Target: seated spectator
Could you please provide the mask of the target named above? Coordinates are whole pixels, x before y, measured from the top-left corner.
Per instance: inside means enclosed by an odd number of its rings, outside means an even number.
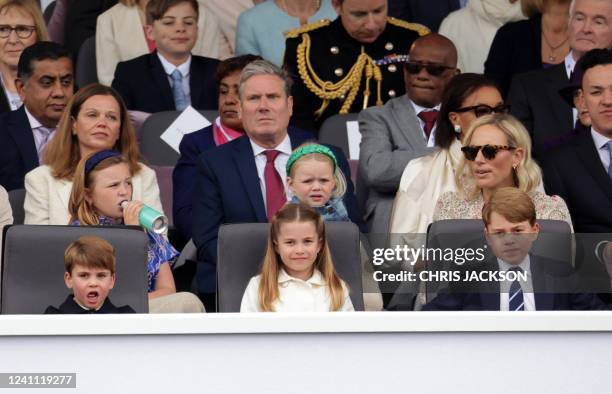
[[[528,194],[533,200],[538,217],[542,219],[563,220],[571,224],[570,216],[565,203],[560,196],[548,196],[539,190],[542,186],[542,177],[540,168],[531,156],[531,145],[528,133],[518,120],[511,116],[494,114],[481,117],[473,122],[462,143],[463,159],[455,172],[456,191],[450,191],[442,194],[437,202],[433,220],[458,219],[474,219],[481,218],[483,204],[488,202],[495,190],[504,187],[515,187]]]
[[[240,312],[313,312],[354,311],[347,286],[335,271],[331,254],[326,240],[324,220],[316,211],[303,204],[287,204],[272,217],[266,251],[262,265],[261,274],[251,278],[242,299]]]
[[[293,101],[290,95],[292,81],[285,71],[262,59],[249,63],[242,71],[239,88],[242,122],[246,135],[202,154],[198,159],[198,174],[195,179],[196,187],[193,196],[193,239],[198,251],[197,280],[198,289],[208,311],[215,309],[217,238],[220,225],[225,223],[268,222],[277,210],[287,202],[288,191],[284,181],[286,177],[286,163],[293,149],[313,137],[302,130],[287,129],[293,106]],[[355,223],[361,223],[352,185],[347,175],[347,193],[344,201],[350,218]],[[332,147],[343,173],[350,174],[348,163],[341,150]]]
[[[219,94],[218,99],[219,116],[214,121],[212,125],[201,130],[184,135],[179,146],[180,156],[173,172],[173,213],[174,225],[187,240],[192,237],[192,201],[194,186],[194,180],[197,176],[197,160],[200,154],[204,151],[231,141],[243,135],[244,131],[239,114],[239,99],[238,86],[242,69],[251,61],[261,59],[259,56],[249,55],[244,55],[222,61],[218,66],[215,78]]]
[[[513,75],[548,67],[552,65],[562,63],[569,50],[569,42],[568,29],[570,0],[521,0],[522,13],[530,19],[507,23],[498,29],[492,43],[484,67],[485,74],[500,86],[503,97],[507,95]]]
[[[116,68],[119,62],[127,61],[149,53],[153,52],[158,44],[147,31],[151,29],[147,8],[148,4],[151,0],[120,0],[118,4],[99,16],[95,33],[96,37],[96,55],[98,79],[101,84],[111,85]],[[196,39],[195,44],[190,37],[187,41],[180,37],[181,45],[190,45],[194,55],[213,58],[224,58],[229,56],[229,50],[223,41],[217,22],[214,16],[202,2],[183,0],[155,0],[156,8],[165,10],[186,2],[191,4],[191,8],[195,9],[197,26],[192,26],[196,32]],[[173,20],[172,28],[176,27],[179,21]]]
[[[507,22],[516,21],[524,18],[519,2],[515,0],[470,0],[464,8],[453,12],[442,21],[439,29],[439,33],[451,39],[457,48],[458,54],[458,62],[457,66],[462,72],[483,73],[484,69],[484,63],[488,55],[491,44],[498,29]]]
[[[229,45],[230,49],[230,56],[235,56],[235,49],[237,22],[240,14],[244,11],[264,1],[265,0],[233,0],[229,2],[225,0],[206,0],[207,5],[217,18],[219,25],[224,37]]]
[[[536,220],[537,208],[527,193],[512,187],[503,187],[495,191],[482,210],[482,214],[487,242],[495,257],[481,262],[466,263],[458,272],[461,280],[450,283],[450,291],[441,293],[428,304],[424,305],[423,310],[485,310],[508,311],[570,310],[604,310],[609,308],[593,293],[583,293],[576,276],[571,274],[570,262],[555,261],[531,253],[532,246],[539,234],[539,225]],[[508,280],[469,282],[464,278],[471,273],[482,273],[482,271],[503,274]],[[513,273],[518,273],[516,281],[511,279]],[[526,280],[519,280],[521,274],[525,274]]]
[[[46,151],[43,165],[28,173],[25,180],[26,193],[24,207],[26,224],[39,224],[68,225],[70,218],[68,205],[73,179],[77,165],[82,158],[101,150],[114,149],[119,151],[129,160],[132,173],[133,197],[162,212],[159,189],[154,171],[140,162],[141,158],[132,126],[129,120],[126,108],[117,92],[111,88],[98,84],[91,84],[79,90],[70,102],[59,123],[57,132]]]
[[[568,83],[577,61],[588,51],[595,48],[609,48],[612,44],[612,3],[608,0],[575,0],[574,5],[570,10],[569,43],[571,50],[562,63],[545,69],[537,70],[517,75],[513,78],[508,95],[507,101],[511,108],[511,113],[521,121],[530,134],[535,158],[539,159],[544,152],[546,142],[572,130],[578,119],[577,114],[573,112],[571,106],[556,93]]]
[[[3,153],[0,157],[0,184],[8,191],[24,188],[24,178],[28,172],[39,166],[44,149],[51,138],[68,102],[73,94],[73,68],[69,52],[58,44],[50,42],[38,42],[24,50],[19,60],[17,74],[18,78],[15,83],[23,104],[18,110],[0,115],[0,144],[3,148]]]
[[[147,6],[147,36],[156,43],[157,51],[118,64],[112,85],[122,96],[128,109],[150,113],[172,110],[182,111],[190,105],[196,109],[200,110],[217,108],[216,87],[212,76],[218,64],[218,60],[194,55],[191,52],[196,41],[198,28],[197,24],[198,16],[197,2],[193,0],[151,0]]]
[[[139,225],[139,215],[144,203],[133,198],[131,161],[117,151],[103,150],[92,154],[80,162],[75,171],[73,187],[70,196],[69,209],[71,225]],[[204,312],[203,306],[196,296],[190,293],[177,293],[171,268],[179,254],[163,235],[146,230],[149,241],[148,256],[146,269],[148,278],[149,308],[150,313]],[[122,204],[127,201],[127,205]]]
[[[493,113],[506,113],[509,109],[503,102],[501,95],[494,82],[480,74],[466,73],[455,76],[448,85],[444,94],[438,118],[435,139],[436,150],[426,156],[411,160],[404,169],[394,204],[390,230],[391,234],[424,234],[432,221],[436,203],[443,193],[456,190],[454,178],[462,157],[461,148],[461,140],[474,121],[482,116]]]
[[[73,291],[58,308],[50,306],[45,310],[45,314],[95,314],[118,313],[136,313],[129,305],[117,307],[112,304],[108,295],[114,286],[116,279],[115,272],[116,262],[114,248],[104,239],[93,236],[82,236],[67,247],[64,256],[65,270],[64,279],[66,286]]]
[[[15,84],[18,62],[22,52],[27,47],[39,41],[48,41],[48,33],[38,4],[31,0],[1,0],[0,5],[0,83],[4,94],[0,94],[0,113],[16,110],[23,104]]]
[[[597,49],[589,52],[579,61],[584,74],[582,81],[583,98],[591,119],[592,124],[588,132],[579,134],[545,155],[542,162],[545,184],[547,192],[558,194],[565,199],[568,205],[576,231],[580,233],[612,233],[612,51],[608,49]]]
[[[13,219],[12,210],[8,196],[8,194],[4,188],[0,185],[0,250],[2,250],[3,241],[3,237],[4,233],[3,230],[5,226],[13,224]],[[1,264],[0,266],[0,273],[1,271]]]
[[[285,50],[285,33],[306,24],[325,19],[334,20],[337,16],[336,12],[332,6],[332,0],[269,0],[243,12],[238,19],[236,34],[236,51],[237,55],[248,54],[255,54],[279,66],[283,64],[283,57]]]
[[[443,93],[447,84],[458,72],[456,68],[457,54],[453,43],[442,35],[430,34],[416,40],[409,52],[410,61],[403,66],[406,95],[392,99],[382,107],[374,107],[361,112],[359,116],[359,128],[362,136],[360,149],[359,172],[368,187],[365,217],[370,233],[384,234],[388,232],[393,201],[404,169],[411,160],[431,153],[434,145],[435,125]]]

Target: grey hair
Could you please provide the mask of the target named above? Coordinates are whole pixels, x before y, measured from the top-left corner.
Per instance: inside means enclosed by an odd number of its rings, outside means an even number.
[[[266,60],[256,60],[247,64],[243,69],[240,76],[239,87],[239,95],[242,99],[242,92],[244,83],[253,76],[260,75],[274,75],[281,79],[284,83],[284,90],[287,96],[287,97],[291,96],[291,92],[293,81],[289,74],[285,70]]]

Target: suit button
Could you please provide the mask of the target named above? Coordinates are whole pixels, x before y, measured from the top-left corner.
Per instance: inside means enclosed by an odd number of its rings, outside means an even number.
[[[339,53],[339,48],[337,46],[333,46],[330,48],[330,52],[335,55]]]
[[[390,51],[394,49],[394,47],[393,43],[389,42],[388,41],[385,45],[385,49],[388,51]]]
[[[396,92],[393,90],[389,90],[388,93],[389,97],[393,98],[394,97],[396,96]]]
[[[392,64],[388,66],[388,71],[393,73],[397,71],[397,66],[394,64]]]

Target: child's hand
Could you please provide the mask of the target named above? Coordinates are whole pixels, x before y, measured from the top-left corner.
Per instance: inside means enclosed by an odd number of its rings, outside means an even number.
[[[140,212],[144,205],[142,202],[134,200],[136,201],[128,201],[123,210],[123,217],[125,225],[139,225],[139,216]]]

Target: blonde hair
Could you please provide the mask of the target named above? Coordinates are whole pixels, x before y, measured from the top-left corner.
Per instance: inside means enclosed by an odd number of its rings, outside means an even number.
[[[115,251],[112,245],[107,241],[102,238],[95,236],[82,236],[70,244],[65,251],[64,257],[65,271],[71,273],[76,265],[82,266],[88,268],[107,269],[113,274],[115,273],[116,265]]]
[[[502,132],[506,137],[508,146],[522,149],[524,154],[520,162],[514,171],[513,176],[515,187],[528,194],[534,191],[542,183],[542,173],[540,168],[536,162],[532,159],[531,150],[531,139],[527,131],[520,121],[510,115],[504,114],[491,114],[479,118],[474,121],[468,130],[463,141],[463,146],[470,145],[473,136],[476,130],[481,127],[487,125],[492,125]],[[467,160],[463,157],[455,173],[455,180],[458,190],[469,200],[476,199],[482,190],[475,185],[475,180],[471,171],[467,170]]]
[[[18,8],[30,14],[34,21],[37,37],[37,42],[42,41],[49,41],[49,36],[46,24],[39,6],[34,0],[0,0],[0,15],[5,14],[9,9]]]
[[[530,18],[534,16],[543,12],[544,4],[545,0],[520,0],[521,9],[524,16]]]
[[[266,252],[262,266],[258,295],[259,306],[262,311],[274,312],[274,304],[279,298],[278,277],[283,263],[275,248],[282,224],[300,222],[311,222],[315,224],[317,235],[322,244],[321,249],[316,258],[314,268],[320,271],[328,287],[330,296],[330,311],[338,311],[343,306],[344,291],[341,279],[335,270],[326,238],[324,221],[316,211],[304,204],[287,204],[273,216],[270,226]]]
[[[332,193],[332,197],[340,199],[345,195],[347,188],[347,183],[346,178],[339,166],[335,164],[332,158],[325,154],[314,152],[312,153],[308,153],[301,156],[296,160],[295,160],[291,166],[290,171],[287,175],[292,178],[295,176],[296,168],[299,164],[309,160],[313,160],[328,163],[334,170],[335,187]],[[320,145],[312,142],[306,142],[297,147],[294,151],[306,146],[313,145]]]
[[[124,156],[113,156],[100,161],[90,172],[86,174],[85,167],[87,160],[95,154],[95,153],[86,158],[84,158],[79,162],[74,175],[73,184],[68,207],[70,218],[69,224],[77,220],[83,225],[100,225],[99,217],[92,203],[86,200],[87,193],[91,192],[94,186],[95,173],[119,164],[125,164],[129,166],[129,162]]]
[[[78,137],[73,134],[73,122],[78,116],[82,106],[88,99],[94,96],[110,96],[115,99],[120,109],[120,124],[119,138],[113,148],[121,153],[128,161],[132,174],[137,174],[141,168],[140,164],[141,156],[138,147],[134,129],[130,120],[128,111],[120,95],[112,88],[97,83],[93,83],[82,88],[71,98],[61,117],[53,137],[45,150],[43,163],[49,165],[53,178],[71,180],[74,175],[76,167],[81,159]]]

